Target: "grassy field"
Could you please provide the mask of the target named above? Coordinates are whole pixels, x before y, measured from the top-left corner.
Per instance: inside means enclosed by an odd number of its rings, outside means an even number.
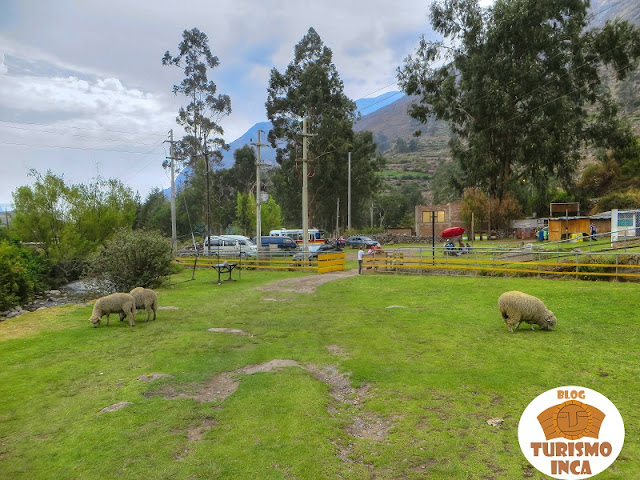
[[[599,479],[632,479],[640,473],[640,342],[638,334],[637,285],[626,283],[559,281],[520,278],[438,277],[363,275],[325,283],[313,293],[257,290],[273,281],[300,274],[243,271],[240,281],[216,286],[213,272],[198,271],[194,282],[187,271],[171,279],[173,284],[159,290],[159,305],[179,308],[159,311],[156,322],[145,323],[142,313],[133,329],[113,316],[109,327],[90,328],[90,306],[66,306],[28,314],[0,323],[0,479],[99,479],[112,478],[181,479],[204,478],[253,479],[369,479],[505,479],[546,478],[531,467],[520,451],[516,434],[519,418],[527,404],[542,392],[561,385],[581,385],[603,393],[618,407],[626,426],[626,443],[619,458]],[[554,332],[522,330],[510,335],[497,310],[498,295],[514,288],[542,297],[559,319]],[[240,329],[248,334],[208,332],[213,326]],[[100,411],[119,402],[132,402],[118,411]],[[170,375],[148,382],[139,378],[154,373]],[[498,428],[486,423],[493,416],[505,420]]]

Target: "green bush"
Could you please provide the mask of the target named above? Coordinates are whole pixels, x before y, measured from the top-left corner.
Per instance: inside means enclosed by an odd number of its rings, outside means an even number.
[[[0,240],[0,312],[15,306],[29,302],[33,297],[34,293],[41,290],[44,285],[44,279],[47,271],[46,263],[40,255],[20,246],[18,242],[14,242],[7,240]]]
[[[112,291],[127,292],[137,286],[152,288],[160,284],[163,278],[171,274],[173,270],[171,266],[173,257],[170,241],[157,232],[140,230],[132,231],[120,229],[90,261],[85,276],[92,277],[103,290]]]

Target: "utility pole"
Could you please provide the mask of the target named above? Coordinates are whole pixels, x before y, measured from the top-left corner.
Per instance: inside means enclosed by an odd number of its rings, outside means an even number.
[[[373,219],[374,208],[374,204],[372,200],[371,205],[370,212],[370,216],[371,228],[373,228],[373,224],[374,218]]]
[[[337,200],[337,204],[336,221],[336,238],[338,237],[340,233],[339,230],[339,219],[340,203],[340,199],[338,196]]]
[[[348,213],[348,223],[347,227],[350,232],[351,229],[351,224],[352,226],[351,218],[352,220],[351,211],[351,152],[349,152],[348,155]]]
[[[170,137],[170,144],[171,178],[171,216],[172,238],[172,247],[175,254],[177,251],[177,238],[176,217],[175,194],[175,156],[174,143],[173,130],[171,129],[169,133]]]
[[[308,163],[307,165],[308,157],[308,146],[307,123],[307,117],[305,116],[303,120],[303,171],[302,212],[303,245],[303,257],[305,261],[308,259]]]
[[[177,252],[177,244],[176,221],[175,196],[175,163],[174,165],[175,157],[173,130],[171,129],[168,133],[170,139],[168,141],[170,144],[170,156],[167,158],[170,160],[171,182],[170,200],[171,210],[171,216],[172,238],[171,243],[174,254]],[[166,141],[162,143],[167,143]]]
[[[261,205],[262,201],[261,194],[261,179],[260,175],[261,159],[260,150],[262,146],[266,146],[266,144],[262,144],[260,138],[261,134],[261,130],[258,130],[257,135],[257,143],[252,143],[252,145],[256,146],[257,153],[256,170],[256,256],[259,258],[261,243]]]
[[[210,256],[211,250],[210,238],[211,234],[210,217],[210,190],[209,173],[209,169],[208,154],[206,144],[205,146],[204,157],[205,167],[206,189],[206,237],[205,237],[207,245],[207,255]]]

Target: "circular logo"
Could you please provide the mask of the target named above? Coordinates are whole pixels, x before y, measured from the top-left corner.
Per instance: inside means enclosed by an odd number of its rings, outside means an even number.
[[[543,473],[557,479],[585,479],[602,472],[610,466],[620,453],[624,442],[624,423],[615,405],[604,396],[596,391],[581,386],[565,386],[548,390],[534,399],[527,407],[523,413],[519,424],[518,435],[520,446],[525,456],[533,466]]]

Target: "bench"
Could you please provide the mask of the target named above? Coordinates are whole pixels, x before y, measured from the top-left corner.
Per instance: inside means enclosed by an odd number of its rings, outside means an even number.
[[[236,281],[232,277],[232,271],[236,268],[237,264],[225,262],[220,264],[213,264],[212,266],[218,273],[218,284],[225,282],[232,281]],[[228,279],[221,280],[221,273],[228,273]]]

